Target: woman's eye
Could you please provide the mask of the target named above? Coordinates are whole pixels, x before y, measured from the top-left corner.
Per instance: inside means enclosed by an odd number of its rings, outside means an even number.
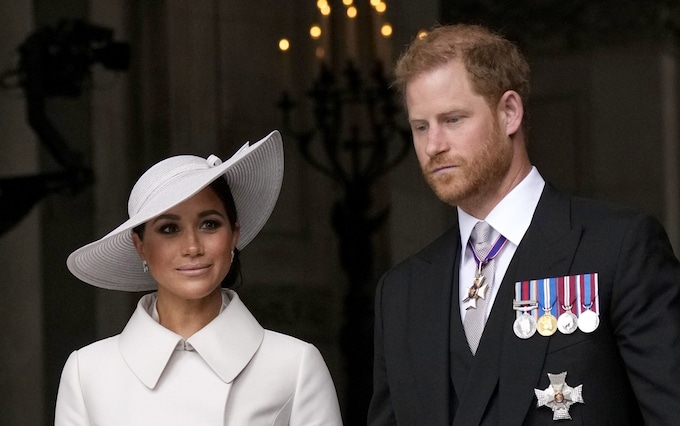
[[[213,230],[218,228],[221,226],[221,222],[216,220],[207,220],[202,223],[201,228],[209,230]]]
[[[163,234],[169,234],[176,233],[179,229],[179,227],[175,224],[169,223],[163,225],[159,227],[159,232]]]

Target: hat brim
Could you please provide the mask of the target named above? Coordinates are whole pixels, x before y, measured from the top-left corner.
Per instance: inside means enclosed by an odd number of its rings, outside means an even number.
[[[223,175],[230,187],[237,210],[240,232],[237,248],[241,250],[259,233],[272,213],[281,189],[284,168],[282,139],[278,131],[274,131],[258,142],[244,145],[239,151],[222,164],[202,170],[194,170],[182,177],[181,186],[172,186],[156,193],[151,201],[146,199],[141,209],[122,224],[105,236],[74,251],[67,259],[68,268],[74,276],[87,283],[100,288],[132,292],[154,290],[158,286],[150,274],[143,271],[140,258],[132,241],[132,229],[161,214],[195,195]]]

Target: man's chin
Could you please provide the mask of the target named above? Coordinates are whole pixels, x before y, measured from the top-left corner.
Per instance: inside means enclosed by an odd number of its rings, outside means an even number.
[[[444,186],[431,186],[436,196],[442,201],[448,204],[453,206],[457,205],[465,196],[458,190],[451,188],[450,185]]]

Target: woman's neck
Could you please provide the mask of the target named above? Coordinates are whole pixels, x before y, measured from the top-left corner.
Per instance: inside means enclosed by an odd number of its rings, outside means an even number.
[[[173,297],[159,291],[157,303],[157,309],[159,317],[159,323],[166,328],[178,334],[186,339],[204,327],[219,315],[222,304],[222,296],[221,289],[217,288],[214,292],[203,298],[190,300]]]

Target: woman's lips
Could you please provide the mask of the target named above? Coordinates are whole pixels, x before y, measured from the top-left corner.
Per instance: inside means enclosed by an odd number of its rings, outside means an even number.
[[[177,271],[182,274],[191,276],[196,275],[200,275],[206,271],[210,268],[210,264],[197,264],[195,265],[188,265],[177,268]]]

